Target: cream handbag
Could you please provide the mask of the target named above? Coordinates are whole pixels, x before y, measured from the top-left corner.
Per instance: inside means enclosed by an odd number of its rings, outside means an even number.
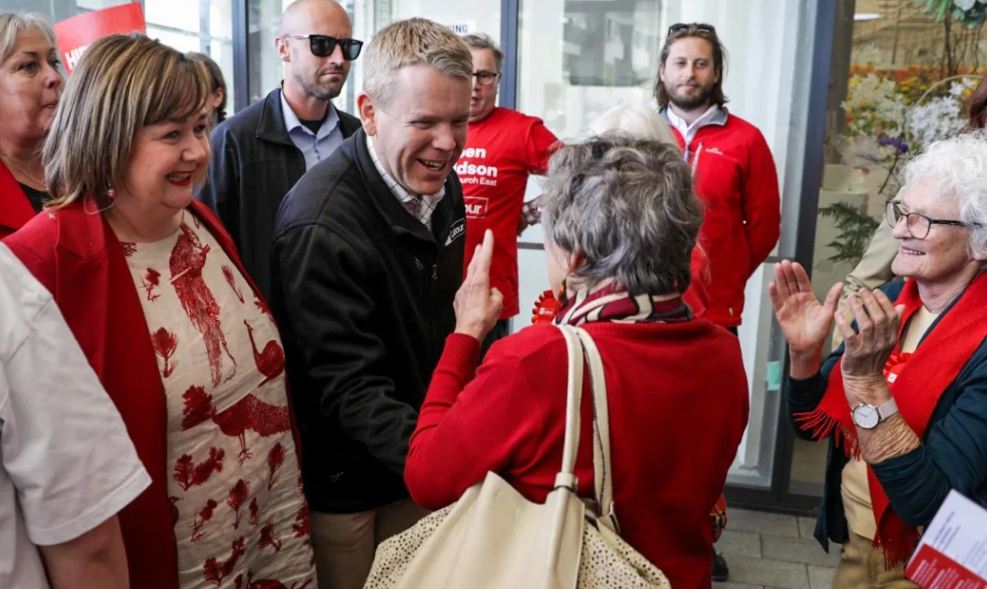
[[[563,464],[552,491],[544,504],[531,503],[495,473],[489,472],[484,481],[468,489],[457,503],[428,516],[407,531],[380,544],[365,589],[556,589],[653,588],[670,589],[666,576],[619,537],[614,515],[610,460],[607,395],[602,362],[592,337],[582,329],[560,325],[568,347],[568,392]],[[576,495],[577,483],[574,473],[579,437],[584,355],[591,376],[594,402],[594,444],[595,506],[589,507]]]

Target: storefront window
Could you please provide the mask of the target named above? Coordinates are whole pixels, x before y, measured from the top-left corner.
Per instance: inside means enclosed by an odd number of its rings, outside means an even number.
[[[217,62],[223,72],[227,88],[227,112],[232,113],[233,98],[232,0],[143,0],[143,8],[149,36],[183,52],[194,51],[208,55]],[[0,10],[33,12],[46,17],[53,24],[82,13],[111,7],[127,3],[128,0],[0,0]]]

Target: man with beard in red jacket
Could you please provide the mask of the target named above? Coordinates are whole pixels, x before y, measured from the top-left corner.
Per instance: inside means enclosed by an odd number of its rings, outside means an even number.
[[[780,200],[777,173],[773,159],[764,137],[756,127],[726,110],[722,85],[725,66],[725,52],[712,25],[697,23],[680,23],[670,26],[660,57],[661,62],[655,89],[655,96],[693,171],[696,192],[705,205],[705,218],[697,240],[709,258],[705,276],[709,302],[706,318],[736,334],[744,304],[744,292],[747,281],[773,249],[780,235]],[[713,581],[727,581],[729,570],[722,556],[714,551]]]
[[[692,167],[697,193],[706,206],[704,222],[698,239],[708,256],[707,288],[711,304],[705,317],[736,334],[744,304],[744,289],[749,278],[768,256],[780,236],[780,203],[777,171],[765,139],[756,127],[726,110],[722,86],[726,54],[712,25],[679,23],[670,27],[662,51],[655,96]]]

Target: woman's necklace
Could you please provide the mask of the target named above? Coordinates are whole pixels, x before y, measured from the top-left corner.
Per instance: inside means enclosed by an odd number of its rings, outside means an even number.
[[[31,174],[27,172],[13,161],[12,159],[7,156],[0,154],[0,157],[9,164],[22,174],[26,176],[38,185],[44,187],[44,190],[47,190],[47,186],[46,182],[37,178]]]

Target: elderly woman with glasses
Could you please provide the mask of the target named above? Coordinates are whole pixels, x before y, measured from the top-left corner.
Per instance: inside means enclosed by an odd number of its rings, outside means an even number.
[[[701,221],[701,206],[693,193],[690,169],[677,146],[612,133],[559,149],[550,161],[543,216],[550,281],[562,305],[554,321],[582,327],[594,337],[603,360],[608,389],[615,509],[625,541],[662,570],[676,589],[710,588],[711,582],[712,533],[708,514],[721,492],[748,419],[747,385],[737,338],[707,320],[695,317],[681,296],[690,283],[690,258]],[[552,488],[562,458],[567,379],[567,353],[563,335],[553,326],[540,322],[494,344],[477,371],[480,343],[495,324],[501,308],[500,292],[490,288],[489,273],[494,237],[488,232],[455,299],[456,329],[448,338],[421,411],[405,468],[405,480],[414,501],[433,510],[449,505],[492,470],[530,500],[543,502]],[[577,469],[580,496],[593,497],[591,428],[584,428]],[[583,419],[591,422],[591,402],[584,396]],[[703,435],[696,435],[695,424],[702,424]]]
[[[936,143],[906,167],[904,185],[898,199],[889,203],[887,216],[900,247],[893,263],[894,274],[907,278],[872,291],[864,288],[849,298],[854,324],[836,311],[843,284],[835,284],[821,304],[802,266],[785,261],[775,267],[776,282],[768,288],[779,324],[789,344],[790,370],[786,391],[790,418],[800,438],[828,441],[830,448],[824,495],[815,535],[826,549],[830,540],[844,545],[834,587],[913,587],[904,577],[903,565],[918,541],[921,527],[928,525],[950,490],[954,489],[987,506],[987,277],[983,275],[987,256],[987,134],[977,132]],[[824,362],[819,357],[834,320],[846,342]]]

